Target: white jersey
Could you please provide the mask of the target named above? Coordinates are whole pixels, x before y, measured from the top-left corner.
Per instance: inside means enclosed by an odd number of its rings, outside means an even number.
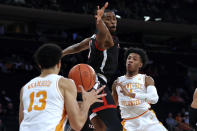
[[[118,96],[118,102],[120,107],[121,115],[121,116],[123,119],[128,118],[133,118],[138,116],[142,114],[147,111],[150,107],[150,104],[149,104],[143,100],[139,100],[134,98],[128,97],[130,96],[125,96],[120,92],[121,88],[118,86],[117,85],[116,89]],[[145,80],[145,76],[147,75],[142,74],[138,74],[132,77],[126,77],[125,75],[118,78],[118,83],[122,83],[122,84],[124,87],[125,85],[129,92],[138,93],[146,93]]]
[[[64,127],[65,124],[67,120],[66,113],[64,106],[64,99],[59,90],[58,86],[58,82],[61,77],[61,76],[55,74],[51,74],[45,77],[37,77],[33,79],[24,86],[23,90],[23,94],[22,98],[24,107],[24,118],[20,126],[20,131],[63,131]]]

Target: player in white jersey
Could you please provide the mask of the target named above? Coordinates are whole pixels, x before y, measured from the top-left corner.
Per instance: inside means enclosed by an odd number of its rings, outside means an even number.
[[[126,73],[125,75],[118,78],[114,83],[112,87],[112,94],[115,102],[119,105],[121,113],[121,118],[123,119],[122,123],[123,127],[123,131],[166,131],[166,129],[158,120],[154,112],[150,110],[150,104],[156,104],[159,98],[157,92],[156,88],[155,88],[153,79],[149,76],[147,76],[144,74],[139,74],[139,70],[146,64],[148,58],[146,54],[142,49],[136,48],[130,48],[126,51],[125,55],[126,61]]]
[[[81,87],[82,91],[82,95],[83,101],[79,107],[76,99],[77,95],[77,90],[74,82],[70,79],[65,78],[59,75],[58,74],[60,70],[61,64],[62,51],[60,47],[54,44],[45,44],[38,49],[35,54],[35,59],[37,63],[41,70],[41,75],[33,79],[29,82],[21,89],[20,98],[19,121],[20,127],[20,131],[63,131],[65,123],[68,118],[72,128],[78,131],[82,128],[87,118],[88,114],[89,107],[95,102],[103,102],[99,99],[107,94],[101,95],[97,95],[104,87],[96,91],[92,90],[91,92],[87,92]]]

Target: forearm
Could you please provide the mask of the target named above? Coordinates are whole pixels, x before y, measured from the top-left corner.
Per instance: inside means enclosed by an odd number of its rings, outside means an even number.
[[[110,33],[107,27],[104,23],[102,19],[100,20],[96,23],[96,26],[98,33],[99,34],[106,37],[106,35]]]
[[[73,54],[78,53],[82,50],[78,47],[79,45],[79,43],[76,44],[71,46],[70,46],[63,50],[62,55],[64,56],[69,54]]]
[[[88,103],[83,102],[81,103],[80,104],[80,112],[78,120],[79,120],[79,124],[81,128],[83,127],[88,117],[88,113],[90,106],[91,105],[86,104]]]
[[[90,38],[87,38],[85,39],[79,43],[73,45],[68,47],[62,51],[62,57],[69,54],[73,54],[78,53],[85,50],[89,48],[89,44]]]
[[[147,89],[147,93],[135,93],[135,94],[134,98],[142,100],[144,100],[149,103],[154,104],[156,104],[158,102],[159,96],[158,96],[156,88],[153,86],[148,86]]]

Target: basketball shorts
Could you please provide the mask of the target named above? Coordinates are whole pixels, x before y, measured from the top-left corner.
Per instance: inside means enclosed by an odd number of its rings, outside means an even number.
[[[138,117],[139,118],[134,117],[136,118],[129,118],[125,120],[124,120],[121,122],[123,126],[123,131],[167,131],[167,130],[163,125],[157,118],[154,112],[149,110],[150,111],[148,111],[144,114],[143,115]]]

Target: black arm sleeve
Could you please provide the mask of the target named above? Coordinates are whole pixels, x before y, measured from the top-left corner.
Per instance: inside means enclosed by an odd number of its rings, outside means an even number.
[[[197,109],[195,109],[191,107],[189,109],[189,124],[193,129],[194,127],[195,131],[197,131],[197,125],[196,127],[197,119]]]

